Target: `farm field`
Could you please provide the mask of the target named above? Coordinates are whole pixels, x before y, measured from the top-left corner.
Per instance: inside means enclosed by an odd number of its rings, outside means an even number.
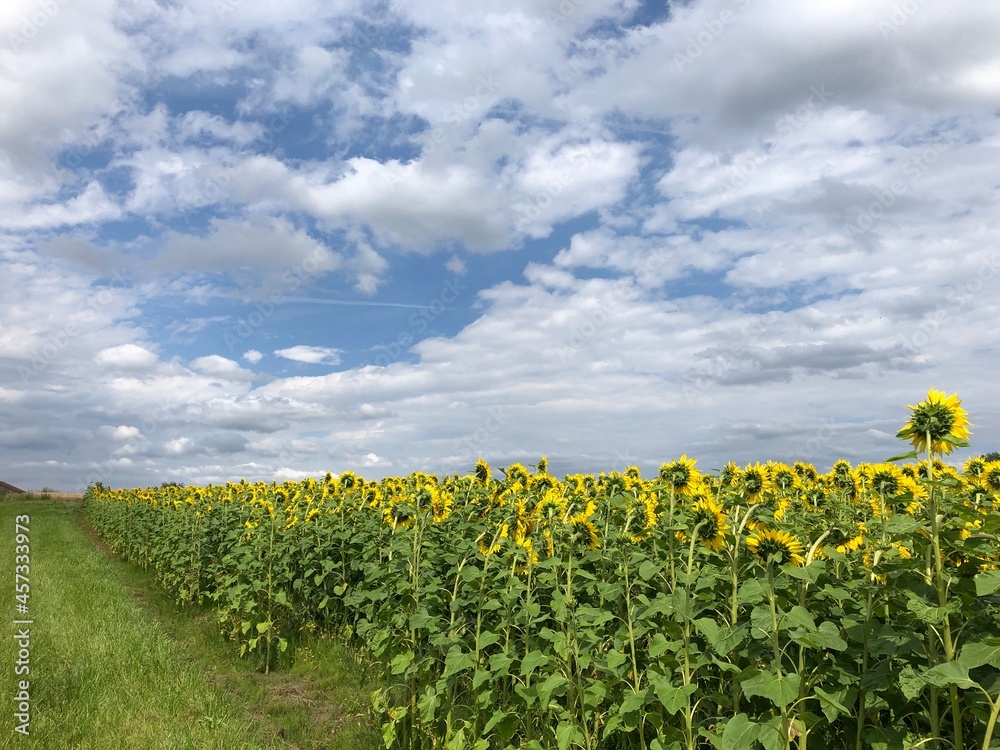
[[[316,481],[114,491],[94,487],[85,498],[86,515],[113,550],[151,570],[179,602],[214,606],[225,637],[262,671],[288,669],[305,634],[328,633],[342,639],[382,669],[387,679],[371,700],[387,748],[860,748],[996,747],[1000,692],[999,462],[972,458],[958,472],[937,457],[966,444],[967,422],[956,398],[932,391],[899,435],[918,449],[897,458],[908,463],[837,463],[824,475],[808,464],[755,463],[706,475],[686,456],[664,463],[655,478],[643,479],[638,470],[555,478],[542,460],[530,469],[517,463],[497,472],[481,460],[469,476],[412,475],[373,482],[348,472]]]

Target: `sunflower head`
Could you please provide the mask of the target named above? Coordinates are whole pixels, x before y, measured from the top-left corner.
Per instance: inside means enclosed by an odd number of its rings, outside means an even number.
[[[474,471],[474,475],[477,481],[484,483],[489,482],[491,475],[491,468],[487,462],[480,457],[476,462]]]
[[[506,477],[508,481],[526,483],[529,476],[527,469],[520,463],[512,463],[505,471]]]
[[[573,542],[581,542],[590,550],[597,549],[600,545],[599,535],[596,528],[590,520],[583,519],[578,516],[567,520],[567,524],[570,528],[570,537]]]
[[[988,488],[994,491],[1000,491],[1000,461],[991,461],[985,465],[983,472],[981,476],[984,483]]]
[[[700,474],[695,468],[696,459],[688,459],[684,453],[677,461],[662,464],[659,471],[659,476],[677,491],[684,492],[695,484]]]
[[[941,391],[931,388],[925,401],[914,406],[907,405],[913,412],[908,422],[897,434],[897,438],[910,441],[917,452],[928,450],[933,455],[942,454],[950,454],[956,446],[967,446],[970,433],[967,412],[963,409],[957,393],[947,396]]]
[[[763,529],[755,532],[746,539],[747,546],[760,562],[765,565],[773,558],[776,563],[798,566],[804,562],[802,543],[795,537],[786,531]]]
[[[876,492],[880,493],[883,497],[891,497],[897,494],[901,491],[903,476],[899,468],[893,464],[879,464],[873,467],[870,480],[872,489]]]
[[[632,542],[638,542],[645,538],[657,524],[657,499],[653,493],[645,492],[637,495],[628,505],[626,525],[625,530]]]
[[[772,484],[771,479],[766,467],[762,466],[758,462],[752,465],[748,465],[741,471],[741,480],[742,488],[748,501],[752,503],[759,502],[768,492],[772,490]]]
[[[739,480],[741,476],[741,472],[735,461],[730,461],[724,466],[720,472],[719,479],[720,484],[725,487],[735,485]]]
[[[627,490],[627,478],[616,472],[612,472],[607,475],[601,475],[601,479],[603,483],[605,492],[608,496],[612,496],[620,492]]]
[[[852,468],[850,462],[845,459],[837,459],[832,465],[831,472],[835,474],[847,474],[851,472]]]
[[[790,492],[798,486],[799,482],[799,475],[790,467],[782,463],[768,464],[768,466],[774,486],[780,491],[784,493]]]
[[[485,558],[500,552],[503,540],[507,539],[509,534],[509,525],[504,523],[493,529],[488,529],[481,534],[477,540],[477,546],[480,552]]]
[[[692,528],[698,527],[698,538],[709,548],[716,551],[720,550],[725,544],[725,536],[730,530],[728,519],[721,505],[711,498],[704,498],[695,503],[692,509]]]
[[[798,477],[805,482],[815,482],[818,475],[816,468],[813,464],[801,462],[795,462],[793,465],[793,470]]]
[[[442,491],[433,486],[430,490],[430,505],[432,512],[434,523],[440,523],[444,521],[451,515],[454,504],[454,499],[452,494],[446,491]]]
[[[969,477],[975,477],[977,478],[981,476],[986,466],[986,462],[984,457],[979,456],[968,459],[963,466],[963,474]]]

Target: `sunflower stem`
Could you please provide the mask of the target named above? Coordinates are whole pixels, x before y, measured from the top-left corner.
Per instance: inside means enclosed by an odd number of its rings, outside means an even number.
[[[934,566],[934,580],[939,607],[945,609],[948,602],[948,588],[944,578],[944,574],[940,538],[941,532],[936,493],[935,492],[932,455],[931,433],[929,428],[926,433],[927,449],[927,472],[929,484],[928,514],[931,522],[931,535]],[[961,718],[961,709],[956,685],[949,685],[949,694],[955,747],[964,748]],[[941,641],[943,646],[945,662],[954,661],[955,651],[951,630],[949,613],[945,610],[943,616]]]

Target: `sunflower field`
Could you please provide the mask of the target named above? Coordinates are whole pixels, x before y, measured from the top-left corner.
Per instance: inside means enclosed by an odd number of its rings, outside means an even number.
[[[851,465],[842,459],[822,475],[810,464],[755,463],[704,474],[685,456],[663,464],[655,478],[643,478],[637,468],[595,475],[551,476],[543,458],[531,470],[518,463],[496,472],[481,459],[467,477],[425,474],[369,482],[349,472],[317,481],[120,490],[90,487],[84,500],[88,519],[112,550],[153,571],[179,602],[212,606],[225,636],[264,671],[289,665],[303,636],[322,634],[342,638],[385,675],[371,702],[387,748],[673,749],[984,748],[1000,745],[1000,462],[970,458],[959,472],[938,458],[967,443],[968,422],[957,398],[932,390],[898,434],[916,449],[887,463]]]

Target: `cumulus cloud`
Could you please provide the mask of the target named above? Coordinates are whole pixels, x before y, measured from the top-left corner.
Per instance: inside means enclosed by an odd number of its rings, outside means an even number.
[[[253,373],[241,367],[237,362],[218,355],[209,355],[192,360],[191,366],[194,370],[202,374],[226,380],[245,381],[253,378]]]
[[[276,356],[304,364],[320,364],[335,365],[340,363],[341,350],[332,348],[303,345],[298,345],[273,351]]]
[[[996,327],[1000,237],[995,166],[1000,148],[997,8],[984,0],[952,7],[857,0],[803,4],[701,0],[659,12],[632,2],[489,1],[480,6],[436,0],[372,12],[357,0],[244,3],[231,14],[197,2],[61,4],[43,26],[25,31],[40,5],[16,0],[0,7],[0,66],[11,72],[0,96],[0,415],[0,459],[14,484],[154,484],[311,477],[352,468],[374,475],[415,470],[466,471],[480,455],[498,465],[548,454],[553,471],[622,469],[633,462],[647,472],[684,451],[711,470],[728,460],[870,458],[890,452],[906,407],[933,386],[962,394],[984,450],[1000,438],[995,392],[996,353],[983,333]],[[423,326],[446,272],[468,288]],[[327,341],[333,329],[337,348],[284,342]]]
[[[150,370],[158,361],[157,355],[144,347],[134,344],[125,344],[103,349],[96,354],[95,360],[98,364],[116,369],[130,371],[143,371]]]

